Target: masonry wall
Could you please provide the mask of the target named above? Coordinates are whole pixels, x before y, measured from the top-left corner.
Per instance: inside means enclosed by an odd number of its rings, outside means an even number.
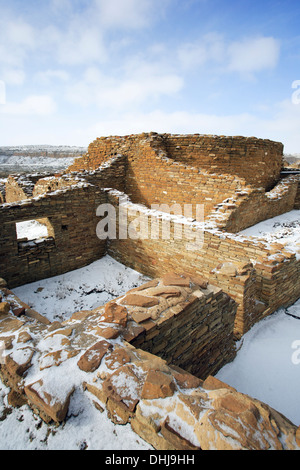
[[[5,278],[11,288],[38,280],[64,273],[84,266],[102,257],[105,252],[105,241],[100,241],[96,235],[96,227],[98,220],[96,213],[97,206],[106,201],[106,195],[88,184],[83,187],[75,187],[71,189],[48,194],[19,203],[5,204],[0,207],[0,227],[1,231],[0,254],[1,277]],[[20,222],[35,219],[47,219],[52,235],[43,241],[30,242],[18,241],[16,231],[16,222]]]
[[[233,328],[236,312],[236,303],[219,288],[210,285],[205,289],[199,291],[198,296],[188,301],[179,304],[170,309],[169,313],[165,318],[140,324],[147,330],[131,342],[132,345],[143,350],[160,357],[168,363],[181,368],[190,373],[202,379],[215,374],[226,364],[235,358],[235,350],[233,346]]]
[[[280,172],[283,166],[283,145],[277,142],[249,137],[231,137],[195,134],[196,135],[177,135],[152,133],[148,134],[133,135],[121,137],[106,137],[97,139],[89,145],[88,152],[83,158],[79,158],[70,168],[75,171],[95,169],[109,157],[119,153],[128,157],[139,156],[142,165],[144,147],[151,145],[160,154],[179,163],[220,175],[229,175],[245,179],[246,183],[258,187],[263,187],[267,190],[271,189],[280,179]]]
[[[149,207],[153,204],[165,204],[169,205],[178,204],[182,207],[186,204],[191,204],[195,207],[198,204],[203,204],[204,208],[204,215],[206,216],[212,212],[216,204],[220,203],[227,198],[233,197],[235,192],[245,187],[245,182],[234,176],[230,175],[223,179],[218,175],[211,175],[205,172],[199,170],[199,168],[188,166],[168,158],[156,147],[156,142],[146,142],[143,147],[133,154],[128,155],[127,160],[126,185],[126,192],[131,198],[133,202],[144,204]]]
[[[269,209],[271,216],[277,215],[289,209],[292,197],[277,197],[273,188],[279,184],[282,165],[283,146],[279,143],[255,138],[190,135],[150,134],[99,138],[89,145],[88,153],[69,168],[70,171],[96,168],[112,156],[120,153],[126,157],[125,182],[125,191],[133,202],[144,204],[149,207],[153,204],[179,204],[183,208],[184,204],[204,204],[204,216],[215,222],[216,226],[234,232],[241,230],[267,217]],[[254,207],[251,211],[249,204],[253,202]],[[228,225],[227,218],[231,218]]]
[[[167,153],[174,159],[192,165],[196,165],[211,173],[235,175],[246,180],[250,184],[256,187],[263,187],[269,190],[279,179],[281,169],[283,165],[283,145],[278,142],[252,137],[232,136],[234,137],[203,135],[168,135],[165,141]]]
[[[120,153],[126,157],[125,191],[134,202],[146,204],[149,208],[152,204],[178,204],[182,205],[187,204],[204,204],[205,216],[213,210],[214,206],[228,197],[232,197],[237,190],[245,187],[246,183],[235,175],[228,175],[224,178],[201,171],[198,167],[193,167],[171,159],[166,152],[163,137],[157,134],[143,134],[124,137],[100,138],[89,146],[88,154],[71,166],[67,171],[79,171],[91,169],[95,169],[113,155]]]

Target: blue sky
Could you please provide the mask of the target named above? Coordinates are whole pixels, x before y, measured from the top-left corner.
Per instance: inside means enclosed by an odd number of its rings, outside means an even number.
[[[36,145],[41,144],[86,146],[97,137],[105,135],[121,135],[146,131],[254,136],[284,142],[286,152],[300,153],[300,0],[271,1],[229,0],[26,0],[0,0],[0,145]]]

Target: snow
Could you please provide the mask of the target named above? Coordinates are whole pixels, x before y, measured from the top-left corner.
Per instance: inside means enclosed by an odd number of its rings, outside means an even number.
[[[269,243],[279,243],[285,245],[285,249],[296,254],[297,259],[300,259],[300,210],[292,210],[292,211],[259,223],[241,232],[238,235],[262,238]]]
[[[32,220],[28,221],[16,223],[17,237],[19,239],[27,238],[29,240],[33,240],[47,237],[48,235],[48,231],[46,225],[42,224],[36,220]]]
[[[109,419],[106,412],[101,413],[96,409],[87,393],[77,389],[72,396],[69,409],[68,421],[60,427],[53,425],[47,425],[26,406],[13,410],[8,407],[6,397],[8,390],[0,382],[0,450],[126,450],[148,450],[152,448],[134,433],[129,425],[123,426],[116,426]],[[7,412],[6,419],[2,420]]]
[[[286,311],[282,309],[258,323],[245,335],[238,346],[241,348],[233,362],[228,364],[217,374],[217,378],[236,388],[240,392],[245,393],[266,403],[283,414],[295,424],[299,426],[300,422],[299,392],[300,384],[300,300],[294,306],[287,309]],[[291,312],[298,312],[299,319],[286,315]]]
[[[74,312],[82,310],[91,310],[103,305],[111,300],[124,294],[129,290],[142,284],[149,279],[107,256],[83,268],[61,275],[22,286],[14,289],[14,293],[27,304],[32,308],[48,318],[51,322],[56,321],[63,321],[69,318]]]

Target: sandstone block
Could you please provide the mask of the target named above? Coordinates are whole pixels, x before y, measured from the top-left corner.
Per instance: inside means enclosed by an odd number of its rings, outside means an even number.
[[[181,276],[175,273],[168,273],[170,274],[166,274],[162,279],[163,284],[166,286],[173,286],[186,287],[190,287],[190,281],[189,277],[182,275]]]
[[[126,308],[119,305],[114,302],[105,305],[104,320],[102,320],[108,323],[114,323],[119,325],[126,328],[128,316],[128,312]]]
[[[0,288],[6,288],[7,286],[7,282],[2,278],[0,278]]]
[[[122,298],[122,304],[130,306],[143,307],[147,308],[155,306],[159,304],[161,302],[155,297],[150,297],[142,295],[136,294],[127,294],[123,300]]]
[[[230,390],[235,391],[235,389],[231,387],[227,384],[212,376],[208,376],[204,382],[203,381],[202,387],[207,390],[216,390],[224,388]]]
[[[1,302],[0,305],[0,315],[7,315],[9,313],[10,309],[10,304],[7,302]]]
[[[160,371],[150,370],[147,375],[144,384],[141,395],[141,398],[146,399],[151,399],[164,398],[172,396],[175,390],[175,385],[172,376]]]
[[[64,399],[59,399],[55,397],[48,393],[44,386],[42,379],[36,382],[25,387],[25,393],[32,405],[38,409],[42,414],[41,416],[45,415],[57,423],[64,421],[65,417],[66,417],[70,401],[70,398],[74,390],[73,389],[65,395]]]
[[[194,451],[201,450],[200,447],[197,447],[190,442],[186,439],[178,432],[174,430],[170,424],[169,419],[167,418],[162,425],[161,429],[161,433],[165,438],[174,448],[175,450]]]
[[[79,368],[83,371],[88,372],[94,372],[100,365],[102,359],[109,349],[112,348],[111,344],[104,340],[98,342],[84,353],[79,360],[77,364]]]
[[[127,363],[131,362],[131,360],[130,356],[126,351],[124,348],[118,348],[113,351],[112,352],[107,354],[105,358],[105,362],[108,369],[113,370],[120,368],[122,366]]]

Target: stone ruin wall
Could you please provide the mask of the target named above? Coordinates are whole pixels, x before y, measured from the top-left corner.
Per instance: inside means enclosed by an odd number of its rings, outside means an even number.
[[[211,173],[236,176],[245,180],[256,187],[263,187],[268,191],[278,182],[283,164],[283,145],[278,142],[252,137],[231,137],[208,135],[178,135],[149,133],[122,137],[103,137],[97,139],[89,145],[87,154],[82,158],[78,158],[70,168],[77,171],[83,168],[90,169],[95,169],[110,155],[121,153],[134,159],[143,149],[144,144],[150,139],[153,145],[167,157],[181,163],[199,168]]]
[[[76,161],[67,171],[92,170],[107,161],[114,155],[122,154],[126,159],[125,182],[125,193],[129,195],[133,202],[144,204],[149,207],[153,204],[181,204],[204,204],[205,219],[211,220],[221,229],[233,232],[238,232],[264,219],[267,213],[272,217],[293,209],[297,183],[288,177],[283,185],[280,175],[283,163],[283,146],[279,143],[254,138],[205,136],[197,135],[182,136],[162,135],[152,133],[120,137],[111,137],[99,138],[90,144],[86,155]],[[249,199],[254,209],[249,211]],[[212,154],[213,147],[216,153]]]
[[[98,219],[96,215],[96,208],[106,200],[100,191],[86,185],[86,187],[74,187],[70,190],[61,190],[54,194],[45,195],[22,202],[3,205],[0,211],[1,229],[0,261],[2,276],[8,281],[11,288],[70,271],[86,265],[102,257],[105,252],[105,242],[101,242],[95,235]],[[17,239],[16,228],[16,223],[28,220],[37,220],[46,218],[52,228],[52,235],[41,242],[40,241],[28,243]]]
[[[230,234],[226,234],[213,230],[206,230],[198,237],[201,242],[201,247],[187,252],[186,246],[190,241],[181,229],[182,239],[175,239],[176,225],[182,225],[176,220],[171,224],[170,239],[166,240],[157,240],[147,236],[144,240],[141,230],[141,239],[135,240],[129,237],[123,240],[110,240],[108,246],[108,253],[122,263],[131,267],[142,273],[152,277],[156,277],[167,271],[194,273],[203,276],[213,284],[219,286],[238,303],[238,308],[235,323],[235,333],[237,337],[241,337],[258,321],[264,316],[272,313],[281,307],[291,305],[300,297],[300,287],[299,283],[300,263],[296,258],[295,254],[286,251],[282,245],[269,246],[262,242],[256,242],[246,237],[242,240]],[[118,209],[121,195],[111,190],[108,201]],[[162,230],[163,219],[150,211],[151,217],[157,217],[161,234]],[[138,206],[132,205],[128,199],[122,205],[128,205],[128,209],[142,209]],[[128,226],[134,221],[134,217],[128,217]],[[194,229],[195,241],[199,229]]]

